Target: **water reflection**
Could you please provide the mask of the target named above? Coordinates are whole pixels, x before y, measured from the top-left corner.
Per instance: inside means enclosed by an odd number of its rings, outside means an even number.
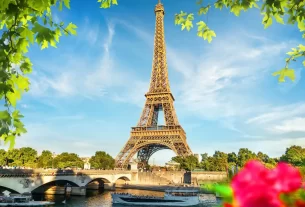
[[[122,207],[127,205],[119,205],[117,204],[113,205],[112,202],[111,195],[111,191],[103,191],[91,190],[87,190],[87,195],[85,196],[70,196],[72,197],[66,199],[65,196],[61,195],[33,195],[33,198],[37,201],[42,200],[46,200],[55,202],[55,205],[49,207]],[[144,190],[126,189],[117,189],[116,192],[136,194],[137,195],[149,196],[162,197],[164,196],[164,192],[149,191]],[[206,200],[205,204],[198,205],[201,207],[205,206],[206,207],[211,207],[216,205],[216,203],[215,197],[207,195],[205,196]],[[66,200],[66,204],[62,203],[65,199]],[[220,202],[218,201],[217,201],[218,204]]]

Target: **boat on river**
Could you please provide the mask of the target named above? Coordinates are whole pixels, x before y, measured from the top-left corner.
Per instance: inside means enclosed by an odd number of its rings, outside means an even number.
[[[31,195],[29,194],[11,194],[8,196],[0,196],[0,206],[48,206],[54,204],[54,202],[44,201],[35,201],[33,200]]]
[[[199,193],[198,189],[186,189],[180,188],[182,189],[177,189],[165,190],[165,192],[164,197],[143,196],[130,194],[128,193],[111,193],[113,205],[114,204],[134,205],[143,206],[195,206],[199,204]]]

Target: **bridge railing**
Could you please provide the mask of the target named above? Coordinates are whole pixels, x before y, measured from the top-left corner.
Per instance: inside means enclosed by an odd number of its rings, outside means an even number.
[[[17,177],[38,176],[68,176],[75,175],[79,176],[86,175],[103,175],[108,174],[112,175],[119,174],[130,174],[131,172],[132,171],[122,170],[66,170],[46,169],[0,169],[0,177]]]

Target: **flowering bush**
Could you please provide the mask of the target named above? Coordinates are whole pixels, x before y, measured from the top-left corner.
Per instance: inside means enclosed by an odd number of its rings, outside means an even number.
[[[226,207],[305,207],[305,189],[304,184],[302,187],[302,180],[300,170],[285,163],[279,163],[274,169],[267,169],[260,161],[249,161],[241,171],[233,177],[230,186],[220,185],[214,186],[213,190],[223,197],[223,206]]]

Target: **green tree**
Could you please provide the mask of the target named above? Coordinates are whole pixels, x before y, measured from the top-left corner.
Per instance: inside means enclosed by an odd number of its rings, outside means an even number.
[[[199,166],[198,159],[193,155],[192,155],[185,157],[179,156],[173,157],[172,160],[180,164],[180,168],[182,169],[189,170],[193,170],[197,167]]]
[[[94,156],[91,157],[89,161],[92,167],[96,169],[104,169],[108,170],[109,169],[113,169],[115,164],[115,161],[110,155],[103,151],[97,151]]]
[[[52,163],[53,159],[51,151],[47,150],[43,150],[45,151],[42,151],[42,153],[38,158],[37,163],[37,167],[42,168],[48,168],[52,167]]]
[[[305,148],[303,148],[300,146],[299,146],[294,145],[288,148],[287,147],[285,154],[281,156],[280,161],[284,161],[289,163],[295,166],[305,166]]]
[[[7,157],[6,159],[7,155],[7,154],[5,150],[4,149],[0,149],[0,166],[6,165],[7,161],[6,162]]]
[[[202,160],[200,164],[200,168],[209,171],[226,171],[226,170],[228,166],[228,154],[225,153],[220,151],[215,151],[215,152],[212,157],[208,156],[205,160]]]
[[[261,152],[258,152],[256,156],[257,156],[257,159],[265,163],[268,163],[270,158],[269,157],[269,156]]]
[[[204,161],[207,160],[208,156],[208,153],[203,153],[205,154],[201,154],[202,159],[201,160],[202,163]]]
[[[22,166],[22,161],[20,151],[19,149],[12,149],[7,151],[7,165],[10,166],[14,166],[14,167],[18,166]]]
[[[69,34],[76,35],[76,26],[70,22],[67,26],[63,23],[54,23],[52,19],[52,12],[56,7],[61,11],[64,4],[65,8],[70,8],[69,4],[70,0],[1,0],[0,7],[0,28],[1,32],[0,43],[0,99],[4,106],[5,110],[0,111],[0,138],[4,140],[6,144],[10,143],[10,149],[12,149],[15,143],[15,138],[26,131],[21,119],[23,117],[17,108],[17,102],[21,97],[23,93],[29,90],[30,81],[27,76],[32,70],[32,65],[31,61],[26,55],[31,44],[37,43],[43,49],[48,47],[49,45],[55,47],[59,39],[62,34],[68,35]]]
[[[246,148],[240,148],[237,156],[237,162],[238,166],[243,167],[246,163],[246,162],[250,160],[257,159],[256,154],[248,149]]]
[[[35,149],[28,147],[24,147],[19,149],[19,159],[21,162],[22,166],[35,168],[36,167],[37,151]]]
[[[237,163],[237,156],[235,152],[231,152],[233,153],[228,153],[228,162],[233,163]]]
[[[83,168],[84,164],[84,162],[79,158],[77,154],[73,153],[69,153],[65,152],[58,155],[54,158],[54,167],[59,168],[68,168],[66,167],[75,168]]]
[[[228,154],[224,153],[225,152],[215,151],[214,156],[213,154],[214,161],[213,166],[214,164],[214,170],[217,171],[226,171],[228,167]]]

